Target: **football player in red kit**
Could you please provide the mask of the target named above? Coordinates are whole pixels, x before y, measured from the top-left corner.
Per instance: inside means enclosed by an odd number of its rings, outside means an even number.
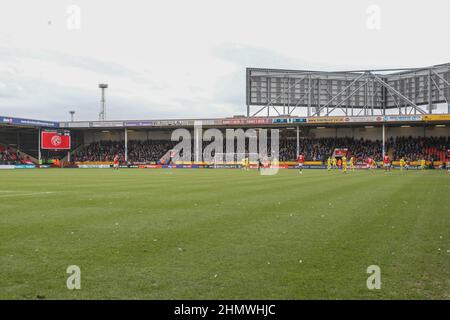
[[[391,170],[391,162],[390,158],[388,154],[385,154],[383,157],[383,163],[385,171],[386,172]]]
[[[298,166],[300,171],[299,172],[301,175],[303,172],[304,160],[304,156],[303,154],[299,154],[297,158]]]
[[[367,169],[368,169],[376,168],[376,164],[377,165],[375,161],[375,160],[370,157],[367,160]]]
[[[114,160],[114,170],[118,170],[119,168],[119,156],[117,155],[115,155]]]

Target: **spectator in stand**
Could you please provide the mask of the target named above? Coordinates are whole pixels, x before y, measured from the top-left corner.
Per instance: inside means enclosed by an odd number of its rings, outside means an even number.
[[[365,162],[369,157],[377,161],[382,161],[382,142],[378,140],[355,139],[347,137],[334,138],[332,137],[322,138],[302,137],[299,142],[299,152],[304,155],[306,161],[324,161],[331,156],[336,148],[348,148],[348,157],[354,157],[355,163]],[[439,154],[450,149],[450,137],[430,137],[426,138],[399,137],[389,139],[386,143],[386,150],[393,150],[393,160],[397,161],[402,157],[410,161],[420,160],[423,156],[426,160],[439,159]],[[176,142],[164,140],[148,140],[144,141],[130,140],[128,144],[128,159],[129,163],[142,164],[159,161],[169,150],[174,148]],[[115,154],[119,155],[120,161],[124,162],[124,141],[97,141],[76,152],[73,159],[77,161],[113,161]],[[279,161],[295,161],[297,157],[297,143],[296,139],[285,137],[279,140]],[[210,143],[203,141],[203,148]],[[270,140],[267,147],[270,155]],[[245,147],[248,153],[248,140]],[[225,140],[224,142],[224,153],[225,151]]]
[[[22,157],[19,152],[9,147],[4,148],[4,146],[0,152],[0,164],[12,165],[17,164],[21,164],[22,162]]]
[[[441,154],[446,152],[450,146],[450,137],[413,137],[396,137],[395,139],[391,137],[387,143],[388,149],[391,148],[394,152],[393,156],[394,160],[399,160],[402,156],[409,160],[414,161],[424,158],[424,159],[429,161],[439,159]]]
[[[163,155],[175,145],[175,142],[154,140],[140,141],[132,140],[128,142],[128,161],[134,163],[142,163],[155,162],[160,159]],[[87,161],[96,161],[100,162],[107,161],[112,162],[116,153],[119,157],[121,162],[125,162],[124,149],[124,142],[108,141],[98,141],[87,146],[74,154],[74,161],[86,162]]]

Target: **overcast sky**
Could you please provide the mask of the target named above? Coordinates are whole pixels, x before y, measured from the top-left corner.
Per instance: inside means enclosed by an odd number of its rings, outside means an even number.
[[[253,67],[326,70],[343,70],[394,67],[419,67],[450,62],[449,19],[449,1],[363,0],[321,1],[206,0],[126,1],[99,0],[75,1],[55,0],[23,1],[0,0],[0,115],[55,120],[67,120],[71,109],[76,110],[76,120],[96,120],[100,108],[98,83],[107,82],[110,87],[107,91],[107,119],[136,119],[218,117],[245,114],[245,67]],[[378,8],[380,20],[375,19]],[[77,8],[81,11],[78,21]]]

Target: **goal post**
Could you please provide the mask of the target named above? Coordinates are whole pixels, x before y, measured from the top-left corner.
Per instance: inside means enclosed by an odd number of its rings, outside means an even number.
[[[261,156],[257,153],[215,153],[214,157],[213,158],[213,164],[215,167],[219,165],[224,165],[228,164],[235,165],[241,165],[243,159],[248,158],[249,160],[249,164],[257,164],[260,157]]]

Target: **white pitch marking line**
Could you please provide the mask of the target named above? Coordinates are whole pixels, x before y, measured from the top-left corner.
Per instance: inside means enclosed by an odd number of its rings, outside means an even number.
[[[10,194],[0,195],[0,197],[15,197],[26,196],[43,195],[48,194],[52,194],[55,192],[36,192],[34,193],[26,193]]]

